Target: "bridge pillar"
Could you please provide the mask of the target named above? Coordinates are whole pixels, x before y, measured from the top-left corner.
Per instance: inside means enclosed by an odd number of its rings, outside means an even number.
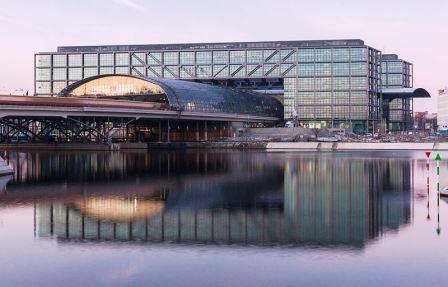
[[[158,122],[158,141],[161,142],[162,142],[162,123],[160,119]]]
[[[196,141],[200,141],[200,136],[199,127],[199,123],[197,120],[196,124],[195,137],[195,138]]]
[[[170,142],[170,122],[171,121],[167,120],[167,142]]]
[[[204,121],[204,141],[207,141],[208,139],[208,133],[207,129],[208,129],[207,125],[207,121]]]

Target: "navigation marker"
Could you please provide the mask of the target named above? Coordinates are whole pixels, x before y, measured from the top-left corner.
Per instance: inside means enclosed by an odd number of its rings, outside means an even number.
[[[440,223],[440,185],[439,181],[440,169],[440,163],[441,159],[440,154],[437,154],[436,158],[435,159],[437,163],[437,209],[438,213],[437,217],[438,225],[436,231],[439,236],[441,232]]]

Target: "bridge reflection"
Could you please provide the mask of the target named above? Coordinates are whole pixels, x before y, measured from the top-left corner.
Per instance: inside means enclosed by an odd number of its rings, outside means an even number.
[[[39,168],[31,167],[15,178],[5,194],[0,197],[0,203],[30,199],[36,203],[36,228],[38,237],[54,236],[61,242],[107,241],[200,243],[213,244],[288,245],[294,246],[309,245],[363,247],[371,240],[390,230],[395,230],[411,221],[411,198],[412,180],[411,163],[408,159],[370,158],[362,159],[349,156],[294,155],[255,153],[215,152],[188,152],[184,153],[131,153],[41,154],[19,154],[15,155],[30,166],[40,165],[46,161],[52,162]],[[79,170],[68,174],[71,164]],[[76,162],[84,162],[81,168]]]

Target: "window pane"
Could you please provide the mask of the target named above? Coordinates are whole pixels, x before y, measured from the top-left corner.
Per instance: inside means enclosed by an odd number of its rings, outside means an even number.
[[[164,64],[167,65],[177,65],[178,63],[178,53],[176,52],[166,52],[163,54]]]
[[[51,65],[51,55],[36,55],[36,67],[50,67]]]
[[[36,69],[36,80],[51,80],[51,69]]]
[[[96,54],[84,54],[84,66],[97,66],[98,64],[98,55]]]
[[[228,63],[228,58],[229,52],[227,51],[214,51],[213,54],[213,62],[216,64],[224,64]]]
[[[113,66],[114,64],[114,59],[113,57],[114,55],[110,53],[106,54],[100,54],[100,65],[103,66]]]
[[[81,80],[82,78],[82,69],[80,68],[69,68],[69,80]]]
[[[245,51],[230,51],[230,63],[244,63],[245,61]]]
[[[199,64],[211,64],[212,62],[211,53],[210,51],[206,51],[204,52],[197,52],[196,55],[196,63]]]
[[[74,66],[82,66],[82,55],[80,54],[70,54],[68,57],[69,62],[69,66],[73,67]]]
[[[63,67],[67,66],[67,62],[66,59],[67,59],[66,55],[53,55],[53,66],[56,67]]]
[[[98,69],[96,68],[84,68],[84,78],[86,78],[98,75]]]
[[[129,54],[127,53],[117,53],[115,54],[116,60],[116,65],[119,66],[125,66],[129,65]]]
[[[195,56],[194,52],[180,52],[180,64],[191,65],[193,65],[195,62]]]
[[[66,69],[64,68],[54,68],[53,71],[53,80],[66,80]]]

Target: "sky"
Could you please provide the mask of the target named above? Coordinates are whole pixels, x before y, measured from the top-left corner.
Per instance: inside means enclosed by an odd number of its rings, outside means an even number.
[[[414,86],[426,88],[432,95],[432,99],[419,99],[414,102],[414,111],[437,111],[437,90],[448,86],[448,22],[447,18],[448,0],[309,0],[305,1],[299,0],[216,0],[212,1],[198,0],[12,0],[0,0],[0,91],[29,90],[33,93],[33,77],[34,53],[56,51],[58,46],[71,45],[136,44],[200,42],[341,39],[362,39],[368,45],[387,53],[394,53],[414,64]]]

